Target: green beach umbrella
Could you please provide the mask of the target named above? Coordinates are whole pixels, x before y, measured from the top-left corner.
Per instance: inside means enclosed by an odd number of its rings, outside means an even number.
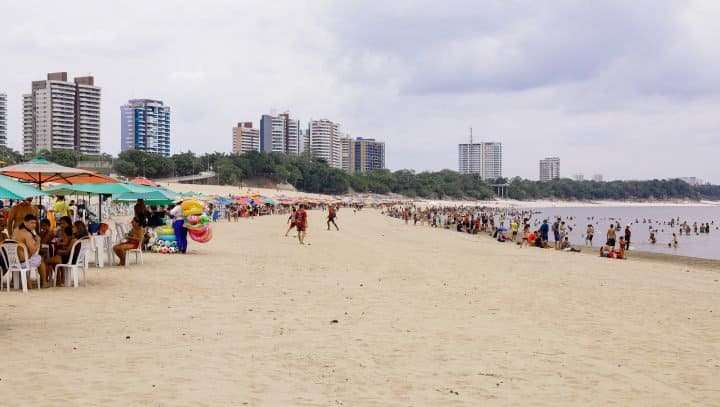
[[[141,192],[129,192],[118,195],[114,199],[121,201],[135,201],[142,198],[146,204],[155,205],[168,205],[174,203],[178,198],[177,194],[162,190],[157,189],[153,191]]]
[[[38,189],[5,176],[0,175],[0,199],[22,200],[31,197],[44,196],[46,194]]]
[[[116,183],[112,184],[78,184],[58,185],[47,189],[46,191],[52,195],[90,194],[91,195],[118,195],[133,192],[139,193],[157,190],[158,188],[129,183]]]

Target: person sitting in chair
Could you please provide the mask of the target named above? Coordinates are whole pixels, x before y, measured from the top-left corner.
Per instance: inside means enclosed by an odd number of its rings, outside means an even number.
[[[24,221],[15,229],[14,238],[20,246],[26,247],[29,259],[24,258],[25,252],[18,246],[18,254],[20,262],[26,267],[33,268],[37,268],[40,276],[38,287],[43,286],[46,281],[47,275],[45,266],[39,253],[40,245],[40,237],[36,231],[38,223],[37,218],[34,214],[29,213],[24,216]]]
[[[131,222],[132,228],[124,240],[113,247],[113,250],[120,260],[120,265],[125,267],[126,261],[126,254],[128,250],[138,249],[144,237],[145,232],[143,227],[141,227],[139,218],[135,217]]]

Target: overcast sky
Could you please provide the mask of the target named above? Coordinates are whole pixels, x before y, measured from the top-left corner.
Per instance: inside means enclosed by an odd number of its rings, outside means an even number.
[[[231,151],[231,128],[237,121],[257,121],[262,113],[289,111],[305,124],[310,118],[327,118],[341,123],[350,135],[385,140],[387,167],[422,170],[457,169],[457,143],[466,142],[472,125],[475,140],[500,141],[504,143],[504,175],[538,178],[538,159],[552,155],[560,156],[562,175],[602,173],[606,179],[634,179],[698,176],[720,184],[720,13],[720,1],[669,1],[657,0],[579,1],[494,0],[338,1],[58,1],[0,0],[0,92],[8,93],[10,146],[21,148],[21,94],[29,92],[31,80],[42,80],[49,71],[67,71],[70,76],[93,74],[102,90],[102,149],[112,153],[119,152],[119,106],[131,98],[160,98],[172,107],[172,151]]]

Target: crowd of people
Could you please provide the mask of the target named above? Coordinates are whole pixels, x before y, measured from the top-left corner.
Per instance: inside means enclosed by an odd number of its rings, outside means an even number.
[[[94,213],[90,212],[83,201],[66,201],[65,196],[57,196],[54,201],[43,204],[33,204],[33,198],[8,203],[0,201],[0,244],[10,243],[17,244],[17,256],[21,266],[37,272],[37,276],[28,279],[29,286],[47,287],[52,282],[59,285],[64,285],[63,267],[57,265],[76,264],[81,253],[81,245],[77,243],[84,239],[89,239],[91,234],[106,234],[111,233],[110,223],[99,223]],[[178,248],[180,253],[187,253],[187,231],[183,225],[182,207],[179,202],[173,205],[164,206],[146,205],[141,198],[133,207],[133,215],[125,233],[113,239],[112,251],[118,260],[118,264],[122,266],[126,264],[128,251],[140,248],[149,241],[151,229],[173,222],[178,238]],[[6,249],[3,245],[0,254],[0,271],[5,283],[12,279],[12,273],[7,272],[10,266]],[[210,203],[207,207],[208,213],[213,213],[215,208]]]
[[[500,242],[513,242],[522,247],[552,248],[572,252],[582,251],[582,245],[571,242],[570,234],[577,226],[578,220],[572,216],[564,218],[560,217],[549,218],[532,209],[512,208],[495,208],[476,206],[430,206],[400,205],[385,205],[381,211],[388,216],[400,219],[405,223],[425,225],[435,228],[453,229],[457,231],[471,234],[486,233]],[[632,226],[639,227],[641,220],[637,219],[623,227],[618,219],[605,219],[609,225],[605,233],[605,239],[598,249],[601,257],[625,259],[630,251],[633,237]],[[680,234],[708,234],[715,222],[693,223],[675,218],[664,222],[643,219],[641,224],[649,224],[649,244],[656,244],[658,228],[664,233],[663,225],[677,229]],[[589,216],[587,226],[581,235],[587,248],[595,247],[596,225],[600,225],[599,220]],[[677,233],[672,233],[671,241],[667,243],[668,247],[677,248],[679,244]]]

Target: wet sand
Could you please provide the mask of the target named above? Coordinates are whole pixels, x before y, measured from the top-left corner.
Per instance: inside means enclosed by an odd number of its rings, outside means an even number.
[[[720,405],[720,274],[711,267],[636,258],[624,261],[502,244],[487,238],[403,224],[368,209],[355,215],[349,210],[339,211],[340,232],[325,232],[321,212],[310,212],[310,246],[300,247],[294,238],[283,238],[286,217],[276,216],[214,225],[214,239],[207,245],[192,244],[189,256],[146,254],[144,266],[90,270],[88,287],[0,293],[0,343],[4,352],[0,370],[0,388],[4,405],[411,406],[502,405]]]

